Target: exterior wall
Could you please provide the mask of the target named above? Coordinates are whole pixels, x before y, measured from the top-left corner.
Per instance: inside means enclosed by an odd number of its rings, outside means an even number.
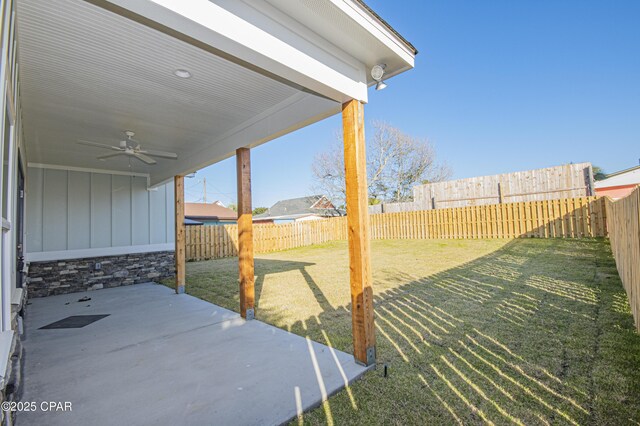
[[[305,216],[294,218],[272,218],[254,219],[253,222],[255,224],[285,224],[297,222],[313,221],[318,220],[326,219],[329,217],[325,217],[314,215]]]
[[[274,220],[272,219],[254,219],[253,222],[253,224],[273,224],[274,222]]]
[[[639,185],[634,184],[632,185],[625,185],[610,187],[604,187],[596,188],[595,191],[597,196],[607,196],[615,200],[618,199],[623,198],[632,193],[634,189]]]
[[[613,199],[618,199],[623,198],[632,193],[635,188],[640,184],[640,166],[633,167],[635,168],[611,174],[606,179],[600,180],[595,182],[595,191],[598,196],[608,196]]]
[[[39,297],[115,287],[147,282],[173,277],[175,271],[174,252],[158,252],[122,255],[118,256],[98,257],[57,261],[32,262],[28,267],[29,297]]]
[[[200,220],[204,225],[209,226],[230,225],[235,225],[237,224],[237,220],[221,220],[223,221],[215,220]]]
[[[22,382],[20,374],[23,355],[21,340],[21,327],[26,294],[22,289],[16,288],[17,266],[16,246],[21,230],[16,219],[18,204],[21,200],[18,191],[17,179],[20,157],[24,161],[19,75],[17,64],[17,42],[15,32],[15,1],[5,0],[0,3],[0,44],[1,48],[0,69],[0,163],[2,170],[0,174],[1,185],[0,190],[1,233],[0,238],[0,374],[3,378],[0,382],[0,402],[19,400]],[[15,413],[2,410],[0,416],[0,424],[12,424]]]
[[[41,261],[155,251],[172,249],[174,238],[174,199],[173,186],[167,183],[156,190],[147,190],[147,177],[61,169],[28,166],[26,196],[26,261]]]
[[[295,222],[302,222],[307,221],[318,220],[327,219],[325,218],[320,216],[312,215],[308,215],[310,216],[306,216],[295,219]]]

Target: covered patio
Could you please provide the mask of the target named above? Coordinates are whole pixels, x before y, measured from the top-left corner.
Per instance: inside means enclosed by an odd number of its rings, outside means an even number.
[[[67,401],[72,403],[72,411],[46,412],[41,410],[20,413],[18,425],[46,424],[53,425],[172,424],[236,424],[257,425],[280,424],[313,407],[364,373],[367,368],[355,364],[350,355],[258,321],[246,321],[236,313],[187,295],[177,295],[165,286],[150,283],[91,292],[89,301],[79,302],[82,294],[71,294],[34,299],[26,324],[27,328],[24,401]],[[85,326],[77,323],[51,325],[64,318],[91,315],[109,315]]]
[[[386,87],[384,81],[413,67],[416,49],[360,0],[291,1],[53,0],[14,0],[6,3],[4,24],[10,36],[3,48],[3,69],[9,138],[5,140],[11,201],[3,241],[4,268],[3,329],[21,330],[24,316],[26,360],[23,400],[70,400],[74,413],[34,413],[21,415],[20,424],[152,423],[185,420],[191,423],[275,424],[310,408],[376,363],[368,226],[364,110],[370,86]],[[251,148],[340,112],[343,120],[350,268],[350,295],[353,329],[353,357],[261,323],[255,308],[251,181]],[[202,168],[233,156],[237,161],[239,315],[186,295],[189,285],[185,278],[184,178]],[[57,323],[77,315],[108,315],[80,328],[61,329]],[[175,275],[175,292],[147,283]],[[27,309],[21,301],[25,293],[35,298]],[[80,302],[78,292],[89,291],[90,302]]]

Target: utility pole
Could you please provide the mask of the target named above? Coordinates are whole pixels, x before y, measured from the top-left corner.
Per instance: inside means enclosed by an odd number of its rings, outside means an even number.
[[[207,201],[207,197],[206,184],[206,177],[203,177],[203,201],[206,205]]]

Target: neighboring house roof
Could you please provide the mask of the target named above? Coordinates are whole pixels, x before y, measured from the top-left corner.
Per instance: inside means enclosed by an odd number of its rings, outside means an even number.
[[[344,210],[336,209],[328,198],[323,195],[312,195],[314,196],[303,197],[279,201],[270,208],[264,213],[254,216],[254,220],[275,219],[293,219],[306,216],[313,215],[324,217],[345,216]]]
[[[230,209],[219,204],[199,203],[185,203],[185,217],[192,219],[207,220],[237,220],[237,213]]]
[[[631,168],[612,173],[606,175],[604,179],[595,182],[594,185],[596,189],[601,188],[606,188],[616,186],[632,185],[636,184],[640,184],[640,165]]]

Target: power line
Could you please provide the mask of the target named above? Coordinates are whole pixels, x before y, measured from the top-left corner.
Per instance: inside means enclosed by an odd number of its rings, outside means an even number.
[[[231,197],[236,194],[233,192],[223,192],[206,181],[206,177],[202,178],[204,179],[199,179],[192,184],[192,185],[185,189],[185,195],[187,195],[191,198],[196,198],[197,196],[197,201],[193,202],[201,202],[201,201],[206,203],[209,195],[219,196],[225,199],[230,203],[235,203],[235,199]],[[214,192],[210,191],[207,187],[211,188],[215,190]],[[202,190],[198,189],[202,183]]]

